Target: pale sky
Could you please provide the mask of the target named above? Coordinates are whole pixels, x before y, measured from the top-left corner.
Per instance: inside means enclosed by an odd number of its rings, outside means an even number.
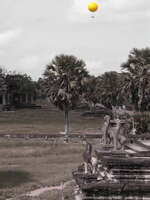
[[[88,71],[93,75],[99,75],[107,71],[120,71],[120,64],[128,59],[126,58],[133,47],[140,48],[150,47],[150,0],[0,0],[0,65],[8,70],[10,70],[28,74],[35,80],[42,76],[46,65],[53,59],[55,55],[64,54],[73,55],[84,60],[87,66]],[[90,1],[98,2],[99,7],[98,11],[94,14],[95,18],[90,18],[93,14],[89,12],[87,8]]]

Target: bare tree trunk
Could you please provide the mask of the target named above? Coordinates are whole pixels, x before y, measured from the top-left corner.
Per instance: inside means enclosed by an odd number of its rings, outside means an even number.
[[[65,110],[65,135],[68,136],[69,132],[69,123],[68,114],[68,110]]]

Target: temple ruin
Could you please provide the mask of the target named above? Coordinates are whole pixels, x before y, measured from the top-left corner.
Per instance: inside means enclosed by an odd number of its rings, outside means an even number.
[[[85,166],[86,159],[84,157],[84,163],[79,166],[77,170],[73,171],[73,176],[76,182],[75,195],[75,200],[142,200],[150,200],[150,137],[146,135],[137,135],[136,130],[134,126],[134,121],[132,117],[124,119],[115,118],[111,119],[108,115],[104,119],[104,125],[102,129],[103,132],[101,140],[101,144],[99,148],[95,150],[95,160],[93,163],[92,154],[87,155],[88,160]],[[86,147],[84,154],[85,156],[88,152]],[[90,162],[89,160],[89,156],[91,156]]]

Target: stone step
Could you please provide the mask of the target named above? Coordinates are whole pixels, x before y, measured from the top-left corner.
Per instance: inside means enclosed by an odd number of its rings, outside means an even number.
[[[83,197],[82,200],[150,200],[150,196],[144,196],[146,197],[142,196],[126,196],[128,197],[122,196],[108,196],[94,197],[90,196],[92,197]]]
[[[127,193],[129,194],[131,193],[136,194],[138,191],[139,195],[141,193],[149,194],[150,196],[150,182],[143,182],[136,180],[138,181],[128,182],[128,179],[127,182],[122,182],[124,183],[119,182],[107,181],[95,182],[82,185],[81,188],[84,192],[92,192],[92,194],[98,193],[113,194]]]
[[[150,157],[134,157],[132,158],[128,157],[130,158],[119,157],[103,156],[101,159],[103,164],[110,168],[117,168],[122,169],[120,168],[133,169],[150,169]]]
[[[145,168],[147,169],[121,169],[115,168],[111,170],[115,173],[127,173],[125,172],[133,174],[135,173],[139,173],[150,174],[150,169]]]
[[[133,180],[135,181],[140,179],[143,180],[147,180],[148,181],[149,180],[150,182],[150,175],[125,175],[119,174],[121,175],[114,175],[115,180],[116,179],[120,179]]]

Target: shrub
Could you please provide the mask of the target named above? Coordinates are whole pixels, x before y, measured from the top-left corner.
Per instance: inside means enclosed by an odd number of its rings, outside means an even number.
[[[147,133],[149,132],[150,134],[150,112],[146,112],[140,113],[141,112],[137,113],[134,115],[135,125],[135,126],[137,130],[137,134],[140,133],[138,134],[143,133]]]

